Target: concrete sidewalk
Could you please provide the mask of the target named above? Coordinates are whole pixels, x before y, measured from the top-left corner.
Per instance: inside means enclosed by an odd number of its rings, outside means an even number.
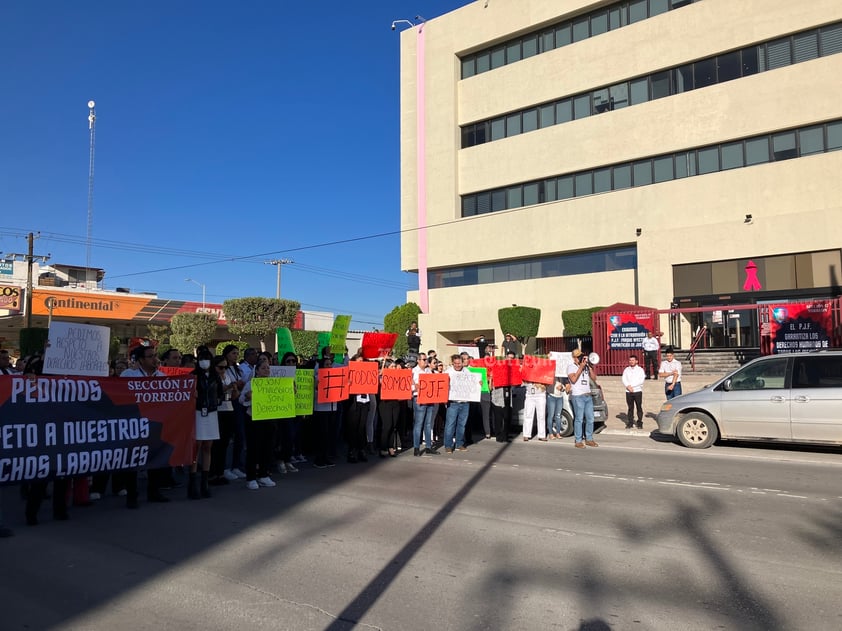
[[[608,405],[608,416],[603,434],[616,434],[649,436],[651,432],[657,429],[656,419],[662,403],[666,400],[664,380],[647,380],[644,385],[643,405],[644,415],[644,424],[642,430],[629,430],[625,429],[627,407],[625,397],[625,391],[620,376],[598,376],[598,380],[602,388],[604,397]],[[684,394],[692,392],[712,383],[724,375],[698,374],[690,373],[682,375],[682,390]]]

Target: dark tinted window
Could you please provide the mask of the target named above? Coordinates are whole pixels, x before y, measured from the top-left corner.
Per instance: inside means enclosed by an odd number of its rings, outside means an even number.
[[[832,356],[811,355],[795,357],[792,388],[842,388],[842,357]]]

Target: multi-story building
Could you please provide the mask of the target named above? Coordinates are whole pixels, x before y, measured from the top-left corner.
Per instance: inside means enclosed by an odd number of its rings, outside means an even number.
[[[662,309],[675,305],[724,308],[707,315],[720,342],[733,344],[735,330],[742,346],[758,345],[755,312],[727,312],[728,305],[838,296],[842,282],[842,4],[837,0],[628,0],[620,2],[587,2],[583,0],[479,0],[401,33],[402,268],[419,273],[419,290],[406,296],[421,305],[425,348],[468,340],[481,333],[501,339],[496,310],[515,304],[542,309],[539,337],[562,336],[561,311],[624,302]],[[684,316],[682,343],[698,319]]]

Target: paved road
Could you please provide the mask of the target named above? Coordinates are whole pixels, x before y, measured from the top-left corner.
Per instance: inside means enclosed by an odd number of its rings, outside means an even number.
[[[0,579],[3,629],[173,629],[186,630],[353,629],[842,629],[842,460],[839,452],[718,446],[700,453],[638,435],[601,435],[599,449],[574,450],[571,441],[500,444],[482,441],[461,455],[415,458],[408,454],[384,461],[288,474],[275,489],[224,488],[211,500],[154,505],[127,512],[114,497],[90,509],[76,509],[68,523],[44,522],[36,528],[21,527],[18,501],[7,489],[3,504],[18,534],[0,542],[4,570]]]

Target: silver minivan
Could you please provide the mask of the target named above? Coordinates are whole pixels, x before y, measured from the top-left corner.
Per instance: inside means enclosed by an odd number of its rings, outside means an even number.
[[[754,360],[703,389],[665,401],[658,416],[658,426],[661,433],[676,436],[683,445],[694,448],[707,448],[719,438],[731,440],[774,441],[842,446],[842,351],[820,351],[809,353],[765,356]]]

